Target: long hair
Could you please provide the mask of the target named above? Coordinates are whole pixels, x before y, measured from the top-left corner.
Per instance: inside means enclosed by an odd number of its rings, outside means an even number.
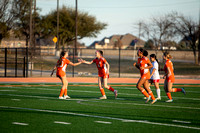
[[[171,59],[173,57],[168,53],[170,52],[164,52],[163,54],[166,58]]]
[[[58,65],[60,66],[62,62],[62,59],[67,51],[62,51],[60,54],[60,59],[59,57]]]
[[[155,54],[152,54],[149,56],[153,58],[157,61],[158,65],[158,71],[160,69],[160,65],[158,60]]]

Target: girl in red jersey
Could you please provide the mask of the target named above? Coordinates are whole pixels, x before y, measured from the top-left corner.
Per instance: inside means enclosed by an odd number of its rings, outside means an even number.
[[[149,88],[149,84],[148,80],[150,79],[150,74],[149,69],[153,67],[150,61],[147,57],[144,56],[145,53],[145,56],[147,51],[143,50],[145,49],[140,48],[137,53],[138,57],[139,55],[138,62],[133,64],[135,66],[139,69],[140,69],[141,77],[138,82],[137,85],[138,90],[139,90],[143,93],[146,98],[147,96],[146,104],[150,99],[151,97],[153,101],[150,103],[153,104],[157,101],[154,96],[152,91]],[[142,84],[145,87],[143,88],[142,89]]]
[[[165,74],[163,78],[165,79],[164,84],[164,88],[167,95],[169,99],[170,100],[165,101],[168,102],[173,102],[173,100],[171,96],[171,92],[183,92],[185,95],[185,91],[184,88],[172,88],[174,81],[175,81],[174,72],[173,64],[170,59],[173,57],[167,52],[166,51],[163,55],[163,59],[166,60],[164,68]]]
[[[103,51],[99,50],[95,52],[95,54],[96,58],[90,62],[83,60],[82,62],[86,64],[89,64],[96,63],[96,65],[98,69],[98,84],[102,95],[103,96],[98,99],[107,99],[107,98],[104,91],[103,86],[107,89],[113,92],[114,92],[115,98],[117,98],[117,90],[115,90],[110,86],[107,85],[107,83],[109,76],[109,72],[110,66],[109,64],[103,56]]]
[[[68,81],[67,80],[65,71],[68,65],[68,64],[74,66],[76,66],[82,63],[83,62],[74,63],[70,62],[67,58],[68,56],[68,52],[66,51],[62,51],[60,55],[60,58],[57,62],[57,63],[52,72],[51,75],[51,77],[56,69],[57,69],[56,76],[60,79],[62,83],[62,87],[60,92],[59,99],[66,99],[70,98],[67,94]],[[64,93],[64,98],[63,96]]]

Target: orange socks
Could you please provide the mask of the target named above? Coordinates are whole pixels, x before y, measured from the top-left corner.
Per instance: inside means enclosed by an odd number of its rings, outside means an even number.
[[[109,90],[113,92],[114,92],[114,90],[110,85]]]
[[[182,90],[183,89],[177,88],[172,88],[172,92],[181,92]]]
[[[150,97],[151,95],[152,100],[155,100],[155,98],[151,90],[149,93]]]
[[[103,97],[105,94],[105,92],[103,88],[100,88],[100,90]]]
[[[141,92],[143,93],[145,97],[149,97],[149,95],[144,88]]]
[[[65,89],[61,89],[59,97],[62,97],[64,93]]]
[[[169,93],[168,91],[167,95],[170,100],[172,99],[170,91]]]

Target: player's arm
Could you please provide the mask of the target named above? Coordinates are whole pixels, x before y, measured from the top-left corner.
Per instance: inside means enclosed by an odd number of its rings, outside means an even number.
[[[155,72],[156,69],[154,67],[150,76],[151,78],[152,76]]]
[[[83,60],[82,63],[89,64],[89,65],[93,63],[93,61],[90,62],[88,61]]]
[[[147,63],[148,66],[146,67],[140,67],[141,71],[143,69],[149,69],[153,67],[152,63],[150,62]]]
[[[51,78],[53,74],[57,67],[57,64],[52,71],[51,76],[50,74]]]
[[[140,69],[138,64],[136,62],[132,65],[134,66],[139,69]]]
[[[82,60],[78,60],[80,61],[78,63],[74,63],[70,62],[69,64],[72,66],[76,66],[82,64]]]
[[[109,74],[110,66],[108,62],[106,60],[105,64],[107,65],[107,74]]]

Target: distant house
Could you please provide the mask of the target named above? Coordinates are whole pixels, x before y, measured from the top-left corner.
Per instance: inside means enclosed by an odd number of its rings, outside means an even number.
[[[115,35],[108,37],[103,38],[101,41],[96,41],[92,43],[89,47],[90,48],[101,49],[105,48],[112,49],[116,49],[120,48],[123,49],[133,49],[136,45],[136,48],[140,47],[144,47],[145,41],[142,40],[135,36],[131,34],[127,34],[123,35]]]

